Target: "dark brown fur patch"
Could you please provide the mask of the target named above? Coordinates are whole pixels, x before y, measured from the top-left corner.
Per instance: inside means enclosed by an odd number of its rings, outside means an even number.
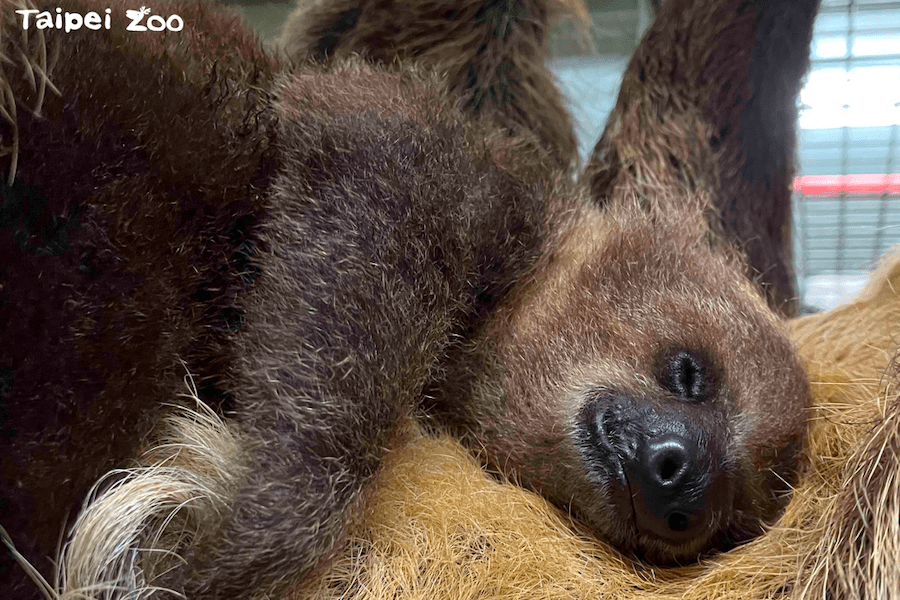
[[[247,435],[250,472],[217,530],[209,529],[192,547],[187,566],[156,583],[182,589],[194,597],[246,594],[312,568],[340,537],[349,510],[395,436],[397,417],[411,406],[452,335],[480,323],[480,312],[500,301],[537,255],[551,202],[546,153],[481,123],[467,124],[447,96],[445,82],[428,72],[379,72],[359,61],[329,70],[313,68],[275,80],[280,67],[231,16],[205,4],[177,3],[166,6],[189,24],[183,35],[133,35],[120,31],[45,32],[47,48],[59,47],[59,60],[49,76],[60,94],[44,97],[41,117],[20,110],[15,124],[4,123],[3,143],[19,135],[18,168],[13,185],[3,189],[1,236],[4,302],[0,305],[3,432],[3,523],[27,558],[47,574],[65,516],[74,512],[91,484],[109,469],[126,466],[152,437],[164,403],[178,402],[185,368],[195,375],[201,399],[234,418]],[[21,73],[31,64],[3,65],[17,102],[31,107],[38,92]],[[4,55],[14,56],[25,41],[11,12],[4,12]],[[4,569],[4,587],[25,598],[29,588],[18,570]],[[84,14],[96,4],[72,1],[61,8]]]
[[[232,357],[231,340],[242,319],[235,300],[251,283],[249,263],[263,195],[274,174],[275,120],[266,88],[277,65],[233,17],[196,4],[170,5],[194,27],[192,35],[130,34],[117,27],[109,31],[44,32],[47,51],[60,53],[49,77],[60,96],[46,89],[39,116],[28,112],[40,90],[23,75],[39,34],[32,27],[26,40],[14,2],[3,2],[3,32],[4,78],[17,102],[18,170],[11,186],[3,185],[0,209],[0,276],[2,280],[0,372],[6,373],[2,396],[2,501],[0,520],[33,563],[47,574],[66,517],[72,517],[87,489],[104,473],[133,459],[160,414],[160,400],[173,401],[183,387],[181,359],[197,374],[204,399],[215,405],[229,402],[220,379]],[[26,590],[21,571],[12,569],[4,552],[2,590]],[[89,4],[63,2],[40,5],[84,13]],[[13,138],[12,123],[0,123],[4,146]],[[2,159],[4,183],[11,160]],[[124,5],[111,3],[120,20]]]

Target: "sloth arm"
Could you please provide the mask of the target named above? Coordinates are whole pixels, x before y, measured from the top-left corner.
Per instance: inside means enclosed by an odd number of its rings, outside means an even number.
[[[766,294],[771,307],[783,316],[794,316],[798,308],[796,280],[792,262],[791,185],[795,171],[797,99],[809,62],[809,48],[819,0],[768,0],[750,3],[739,0],[700,3],[687,0],[663,2],[658,16],[628,65],[615,107],[582,175],[599,205],[607,201],[616,187],[630,186],[650,203],[660,201],[659,189],[686,190],[711,198],[707,218],[714,234],[746,254],[749,274]]]
[[[220,597],[239,598],[312,570],[339,542],[349,516],[400,430],[401,415],[413,406],[452,337],[463,326],[475,323],[485,297],[497,301],[531,263],[538,247],[547,206],[542,183],[531,183],[494,164],[496,151],[466,128],[446,105],[440,88],[362,69],[331,75],[298,76],[282,88],[281,171],[273,188],[261,238],[260,279],[245,304],[247,322],[241,336],[233,389],[240,426],[249,441],[248,467],[229,514],[215,533],[198,541],[188,563],[184,589],[189,598]],[[523,149],[515,159],[538,174],[537,153]],[[515,141],[502,136],[497,144],[515,145]]]

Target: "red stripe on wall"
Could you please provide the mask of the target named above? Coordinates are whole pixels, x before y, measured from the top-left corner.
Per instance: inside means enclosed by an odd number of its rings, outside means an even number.
[[[826,195],[831,196],[843,194],[854,195],[861,195],[900,194],[900,173],[895,174],[832,175],[816,176],[804,176],[795,178],[793,185],[794,190],[805,195]]]

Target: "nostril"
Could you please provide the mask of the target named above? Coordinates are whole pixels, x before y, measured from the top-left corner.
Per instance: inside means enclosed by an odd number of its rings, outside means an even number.
[[[678,473],[682,469],[683,464],[681,460],[681,456],[670,453],[663,457],[663,458],[659,465],[659,471],[658,475],[661,482],[670,482]]]
[[[674,532],[680,533],[688,530],[690,526],[690,516],[681,512],[674,512],[668,516],[667,521],[670,529]]]
[[[632,493],[632,499],[636,523],[640,529],[653,533],[662,539],[674,543],[679,543],[699,534],[710,523],[712,506],[708,505],[707,487],[710,481],[697,440],[677,433],[670,432],[645,439],[637,461],[624,461],[624,467]]]
[[[688,450],[679,437],[667,436],[665,438],[652,442],[649,447],[647,468],[650,475],[660,486],[667,487],[678,485],[689,469],[690,458]]]

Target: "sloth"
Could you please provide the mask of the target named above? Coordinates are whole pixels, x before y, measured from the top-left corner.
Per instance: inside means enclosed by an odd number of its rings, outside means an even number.
[[[673,279],[694,269],[675,260],[686,253],[685,242],[705,237],[724,256],[734,247],[742,253],[730,263],[761,287],[771,308],[780,314],[796,314],[790,219],[797,95],[809,62],[809,48],[818,2],[700,2],[672,0],[664,4],[627,68],[615,109],[580,178],[602,216],[590,211],[553,224],[554,240],[542,250],[534,281],[521,283],[478,335],[467,336],[458,355],[451,354],[427,394],[429,412],[484,455],[487,464],[568,508],[608,539],[658,562],[679,561],[709,547],[724,548],[757,535],[785,503],[802,441],[808,392],[803,378],[786,377],[780,392],[762,390],[763,380],[725,383],[725,379],[747,374],[759,357],[734,355],[740,344],[716,327],[737,325],[709,290],[734,286],[707,282],[680,300],[673,290],[691,290],[702,274]],[[569,118],[545,65],[548,20],[557,4],[519,1],[500,11],[493,3],[393,2],[390,11],[374,1],[303,1],[287,21],[280,43],[295,59],[338,60],[356,53],[384,63],[397,56],[438,66],[469,111],[488,115],[505,130],[534,132],[562,166],[578,163]],[[769,346],[765,355],[788,367],[784,372],[800,373],[790,351]],[[415,25],[416,36],[395,24],[398,12]],[[613,222],[627,230],[623,237],[607,236]],[[442,37],[436,33],[446,28],[449,13],[455,35]],[[701,214],[709,227],[688,223]],[[631,247],[644,248],[640,257],[627,254]],[[763,340],[745,329],[743,339]],[[780,424],[765,421],[791,415]],[[578,15],[584,6],[567,7]]]
[[[204,3],[172,2],[163,6],[186,23],[184,33],[26,30],[4,3],[2,136],[8,152],[0,215],[0,414],[2,414],[2,522],[24,557],[48,572],[66,516],[104,473],[130,465],[179,402],[186,368],[197,382],[197,396],[236,428],[240,450],[221,467],[223,510],[211,511],[169,568],[130,581],[191,598],[244,598],[281,592],[326,564],[359,512],[389,448],[402,443],[404,418],[420,412],[479,451],[488,468],[533,489],[584,521],[599,537],[650,562],[686,562],[745,541],[780,514],[799,464],[810,394],[805,372],[778,320],[748,276],[741,255],[709,228],[707,216],[727,161],[762,160],[746,150],[785,154],[792,138],[781,134],[781,147],[744,146],[729,154],[758,110],[721,134],[715,102],[734,102],[726,93],[701,109],[682,97],[701,86],[706,62],[731,43],[755,48],[722,61],[719,85],[738,87],[755,67],[754,78],[800,77],[808,48],[791,42],[784,71],[753,58],[781,50],[760,26],[780,17],[807,43],[815,4],[670,1],[646,40],[660,54],[653,69],[637,58],[595,157],[578,181],[571,176],[576,160],[561,99],[545,66],[549,3],[463,2],[439,14],[447,40],[467,13],[482,44],[464,44],[471,76],[462,82],[442,62],[395,50],[401,61],[380,65],[339,55],[355,25],[385,18],[378,4],[353,6],[341,26],[310,26],[311,62],[297,43],[292,61],[263,49],[236,17]],[[93,0],[62,0],[62,11],[84,14],[106,8]],[[10,597],[30,597],[21,575],[3,572]],[[674,53],[651,42],[670,30],[683,43]],[[532,130],[535,106],[549,106],[547,128]],[[113,22],[126,5],[112,2]]]
[[[579,162],[574,124],[561,91],[547,65],[550,25],[568,18],[583,30],[588,24],[587,8],[580,0],[499,2],[396,2],[389,6],[364,0],[311,1],[300,1],[285,23],[277,45],[293,60],[333,61],[360,54],[369,62],[391,65],[397,59],[437,68],[446,79],[449,93],[457,96],[467,113],[489,116],[495,125],[510,132],[528,131],[562,168],[572,168]],[[402,11],[406,25],[398,27],[397,10]]]

